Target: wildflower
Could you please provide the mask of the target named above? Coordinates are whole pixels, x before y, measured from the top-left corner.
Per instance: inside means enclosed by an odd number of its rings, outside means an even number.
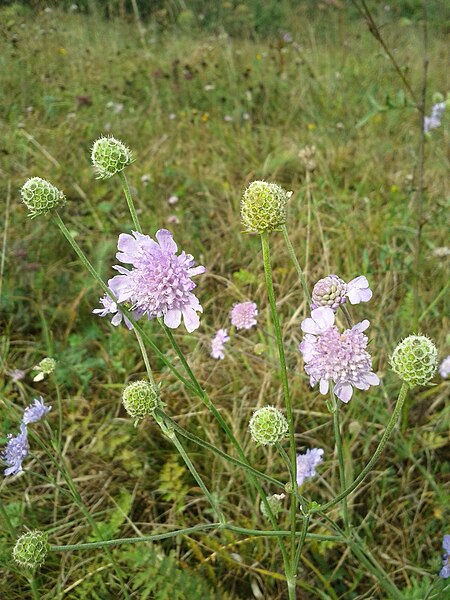
[[[279,513],[283,510],[282,504],[282,500],[285,498],[285,494],[281,494],[274,494],[267,497],[267,501],[274,517],[277,518]],[[261,513],[267,518],[269,518],[269,515],[266,509],[265,503],[261,501],[260,506]]]
[[[26,181],[22,187],[20,192],[22,201],[29,210],[28,216],[33,219],[37,216],[44,215],[57,208],[64,205],[66,200],[64,193],[47,181],[39,177],[34,177]]]
[[[286,204],[293,192],[286,192],[283,188],[276,184],[263,181],[254,181],[248,186],[243,195],[241,202],[241,220],[244,227],[247,232],[263,233],[278,230],[286,223]]]
[[[433,342],[425,336],[410,335],[397,345],[390,359],[391,366],[394,371],[401,379],[412,387],[427,384],[435,374],[437,367],[437,349]]]
[[[11,378],[14,383],[17,383],[25,378],[25,371],[20,369],[15,368],[10,371],[8,371],[8,374]]]
[[[442,361],[439,367],[439,374],[440,374],[442,378],[447,379],[450,375],[450,355],[449,355]]]
[[[47,534],[38,530],[34,530],[21,535],[17,540],[13,550],[13,559],[21,566],[31,568],[36,568],[44,563],[49,549],[48,538]]]
[[[303,454],[298,454],[296,459],[297,467],[297,485],[300,487],[306,479],[310,478],[316,475],[316,468],[323,460],[324,449],[314,448],[313,449],[309,449]]]
[[[20,432],[17,436],[13,437],[12,434],[8,434],[8,441],[7,446],[1,454],[1,459],[9,466],[4,471],[4,475],[10,475],[18,473],[22,471],[22,463],[28,454],[29,448],[27,426],[23,422],[20,427]]]
[[[365,320],[340,334],[336,325],[334,325],[335,315],[332,309],[328,307],[320,307],[311,311],[311,317],[303,320],[301,327],[306,334],[299,347],[305,362],[305,371],[310,377],[310,383],[313,388],[319,382],[320,393],[324,395],[328,393],[330,381],[334,382],[334,394],[342,401],[346,403],[350,400],[353,392],[353,386],[359,389],[366,390],[372,385],[379,385],[379,377],[372,371],[371,358],[366,349],[369,340],[363,333],[370,325],[369,321]]]
[[[450,577],[450,535],[446,534],[448,535],[444,535],[443,540],[442,546],[445,551],[442,557],[442,563],[443,565],[439,575],[442,578],[446,579]]]
[[[121,266],[114,267],[120,274],[109,281],[109,286],[114,290],[118,303],[129,302],[133,311],[137,311],[138,315],[146,315],[148,319],[163,317],[165,325],[171,328],[177,328],[183,319],[187,331],[191,332],[199,327],[199,315],[203,310],[197,298],[192,292],[196,285],[191,278],[205,272],[205,268],[201,266],[194,267],[193,256],[184,252],[177,256],[177,246],[171,233],[165,229],[160,229],[156,234],[157,243],[148,236],[133,231],[133,235],[123,234],[119,235],[117,259],[122,262],[132,264],[134,269],[128,270]]]
[[[239,330],[242,329],[249,329],[256,325],[257,321],[258,309],[256,303],[248,301],[246,302],[238,303],[234,305],[230,313],[231,323],[234,326]]]
[[[336,275],[332,274],[318,281],[313,288],[311,308],[315,309],[319,307],[329,307],[336,311],[339,306],[349,300],[353,304],[370,301],[372,295],[367,278],[363,276],[356,277],[347,284]]]
[[[35,423],[39,421],[46,416],[46,415],[52,408],[48,406],[45,406],[44,401],[42,397],[39,399],[34,399],[34,403],[26,408],[23,415],[22,422],[23,424],[27,425],[31,423]]]
[[[123,392],[122,399],[124,407],[130,416],[137,419],[141,419],[148,415],[152,415],[157,407],[161,406],[160,395],[158,386],[143,380],[132,383],[126,386]]]
[[[267,445],[273,445],[282,440],[286,435],[289,428],[287,420],[281,412],[276,408],[272,406],[266,406],[255,411],[249,423],[249,428],[252,439],[258,444]]]
[[[132,323],[121,310],[116,301],[114,301],[107,293],[99,300],[103,307],[104,308],[98,308],[93,310],[92,313],[97,314],[101,317],[112,315],[111,324],[114,326],[119,326],[123,320],[128,329],[132,330]],[[117,295],[117,289],[116,291],[117,283],[116,278],[113,278],[108,281],[108,285],[111,292],[116,298]],[[142,315],[137,311],[130,311],[135,319],[138,320]]]
[[[424,132],[427,133],[431,130],[440,127],[443,114],[445,110],[446,106],[446,101],[433,104],[430,117],[424,116]]]
[[[230,339],[230,338],[226,329],[219,329],[214,337],[211,342],[211,350],[210,354],[213,359],[221,360],[225,358],[224,351],[224,346]]]
[[[177,204],[179,199],[178,196],[173,194],[168,198],[167,203],[171,206]]]
[[[372,297],[372,291],[370,290],[368,281],[365,276],[359,276],[347,283],[347,290],[346,294],[352,305],[353,304],[358,304],[361,302],[368,302]]]
[[[120,172],[128,165],[132,162],[132,154],[128,147],[120,141],[111,136],[107,137],[102,137],[95,141],[92,149],[92,153],[91,157],[98,179],[107,179]]]
[[[56,367],[56,360],[50,357],[46,357],[41,360],[39,364],[33,368],[39,372],[34,376],[33,381],[37,382],[43,380],[46,375],[53,373]]]
[[[176,225],[180,223],[180,220],[177,215],[173,214],[167,217],[167,223]]]

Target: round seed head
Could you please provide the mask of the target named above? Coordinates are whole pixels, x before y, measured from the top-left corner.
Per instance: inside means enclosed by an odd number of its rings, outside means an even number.
[[[13,550],[13,558],[18,564],[24,567],[34,568],[42,565],[45,561],[49,547],[47,533],[35,530],[34,531],[28,532],[19,537],[17,540]]]
[[[41,360],[39,364],[36,366],[45,374],[49,374],[53,373],[56,367],[56,360],[50,357],[45,357],[45,358]]]
[[[160,396],[158,387],[144,380],[140,380],[132,383],[126,386],[123,392],[122,400],[124,407],[130,416],[136,419],[141,419],[148,415],[152,415],[157,407],[161,406]]]
[[[412,387],[425,385],[431,380],[437,369],[437,349],[433,342],[425,336],[419,335],[411,335],[398,344],[393,353],[390,359],[392,368],[403,381],[407,383]]]
[[[241,202],[241,218],[242,224],[247,232],[263,233],[278,230],[286,223],[286,204],[293,192],[286,192],[283,188],[276,184],[262,181],[254,181],[248,186],[243,195]]]
[[[273,514],[276,519],[283,508],[282,502],[285,497],[285,494],[276,494],[267,497],[267,501]],[[269,518],[269,515],[266,509],[265,503],[261,501],[260,506],[261,513],[267,518]]]
[[[257,444],[266,445],[273,445],[282,440],[286,435],[289,428],[287,420],[281,412],[276,408],[272,406],[267,406],[255,411],[249,423],[249,428],[251,436]]]
[[[22,187],[20,193],[22,201],[27,207],[29,211],[28,216],[31,218],[45,214],[58,207],[64,205],[66,200],[63,192],[47,181],[39,177],[33,177],[26,182]]]
[[[346,297],[347,287],[344,281],[336,275],[330,275],[318,281],[313,288],[311,308],[314,309],[321,307],[328,307],[335,310],[342,304],[346,302]]]
[[[133,161],[131,152],[125,144],[111,136],[109,137],[103,137],[95,141],[92,150],[92,160],[98,179],[106,179],[111,177],[122,170]]]

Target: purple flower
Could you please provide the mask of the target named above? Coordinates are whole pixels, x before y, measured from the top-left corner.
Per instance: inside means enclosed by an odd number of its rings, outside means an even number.
[[[8,442],[6,447],[1,454],[1,459],[9,466],[4,471],[4,475],[12,475],[22,471],[22,463],[28,454],[29,448],[27,433],[27,427],[23,422],[20,427],[20,432],[17,436],[13,437],[12,434],[8,434]]]
[[[42,397],[39,399],[34,399],[34,404],[30,405],[25,409],[23,414],[22,423],[26,425],[40,421],[52,408],[45,406],[44,401]]]
[[[441,102],[433,105],[430,117],[424,117],[424,132],[427,133],[432,129],[440,127],[443,114],[445,110],[446,106],[446,102]]]
[[[257,324],[256,316],[258,315],[258,309],[256,303],[248,301],[246,302],[238,303],[234,305],[230,313],[231,323],[237,330],[242,329],[249,329]]]
[[[440,577],[446,579],[450,577],[450,535],[446,534],[448,535],[444,535],[443,540],[442,546],[445,551],[442,557],[443,564],[442,568],[440,572]]]
[[[177,256],[177,247],[169,230],[161,229],[156,234],[157,243],[148,236],[133,231],[133,235],[123,234],[119,235],[117,260],[133,265],[132,271],[120,266],[113,267],[121,274],[108,281],[110,288],[114,291],[118,303],[126,302],[131,304],[131,309],[141,315],[146,315],[148,319],[163,317],[165,325],[171,328],[177,328],[183,319],[187,331],[191,332],[199,327],[199,315],[203,310],[197,298],[191,291],[197,286],[190,277],[206,272],[203,266],[194,267],[193,257],[183,251]]]
[[[313,388],[320,381],[320,393],[324,395],[328,393],[330,381],[334,382],[334,393],[342,401],[346,403],[350,400],[353,392],[353,386],[359,389],[366,390],[372,385],[379,385],[379,377],[372,371],[371,358],[366,349],[369,340],[363,333],[369,326],[369,321],[365,320],[340,334],[336,325],[334,325],[335,315],[332,309],[328,307],[320,307],[312,311],[311,318],[305,318],[300,326],[306,335],[299,347],[305,362],[305,371],[310,377],[310,383]]]
[[[372,291],[370,290],[368,281],[365,276],[358,276],[349,282],[347,285],[346,295],[352,304],[358,304],[361,302],[368,302],[372,297]]]
[[[307,478],[310,478],[316,475],[316,468],[323,460],[324,449],[315,448],[309,449],[303,454],[297,454],[297,485],[300,487]]]
[[[100,300],[100,302],[103,306],[103,308],[94,309],[92,312],[95,314],[99,314],[100,317],[104,317],[109,315],[113,315],[111,322],[113,326],[119,326],[123,320],[128,329],[132,330],[132,324],[130,321],[120,309],[117,303],[106,293]],[[116,297],[118,292],[117,287],[117,277],[108,280],[108,286],[112,294]],[[137,321],[142,315],[137,311],[130,311]]]
[[[226,329],[219,329],[214,337],[211,342],[211,354],[210,352],[211,357],[215,359],[220,360],[224,359],[224,347],[225,343],[229,341],[230,338]]]
[[[439,367],[439,372],[442,378],[447,379],[450,375],[450,355],[449,355],[442,361]]]
[[[372,295],[367,278],[363,276],[356,277],[347,284],[336,275],[332,274],[318,281],[313,288],[312,297],[311,309],[315,309],[321,307],[329,307],[336,311],[339,306],[349,300],[351,304],[356,304],[369,301]]]

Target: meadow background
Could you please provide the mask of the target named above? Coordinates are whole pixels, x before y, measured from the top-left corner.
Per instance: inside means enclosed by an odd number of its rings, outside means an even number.
[[[240,233],[239,202],[244,187],[253,179],[273,180],[294,193],[289,206],[288,230],[310,285],[331,272],[347,280],[365,273],[375,294],[371,302],[355,308],[357,319],[369,318],[372,356],[383,386],[355,395],[343,412],[347,477],[357,474],[373,452],[401,385],[386,360],[402,336],[421,331],[433,338],[443,359],[448,353],[448,172],[449,114],[426,139],[421,261],[418,274],[414,257],[417,223],[414,202],[419,120],[391,64],[351,4],[342,1],[222,2],[163,0],[157,2],[71,2],[2,3],[0,10],[0,146],[1,248],[0,446],[17,426],[23,407],[40,394],[55,407],[48,422],[57,423],[55,387],[50,379],[34,383],[32,367],[47,355],[58,360],[56,375],[64,404],[64,456],[82,497],[106,538],[142,535],[202,522],[210,508],[171,446],[149,419],[135,429],[120,404],[124,383],[144,376],[145,369],[134,336],[91,314],[101,293],[55,227],[45,217],[30,221],[17,193],[28,176],[44,177],[66,192],[68,202],[62,214],[72,233],[105,279],[112,276],[118,234],[132,228],[119,180],[96,181],[90,162],[90,149],[97,136],[110,133],[130,146],[137,160],[126,170],[144,230],[152,236],[161,226],[170,228],[178,244],[208,269],[197,281],[204,312],[199,330],[188,336],[182,328],[175,333],[200,380],[257,467],[285,480],[284,466],[273,451],[254,448],[247,433],[248,419],[257,406],[282,403],[258,238]],[[374,473],[349,500],[353,523],[377,559],[409,599],[422,600],[440,565],[442,535],[449,532],[449,384],[437,375],[431,388],[413,390],[407,429],[394,435]],[[245,539],[227,531],[113,549],[130,598],[209,599],[284,598],[285,590],[278,547],[271,539]],[[65,485],[43,450],[34,445],[21,477],[0,479],[0,501],[4,509],[0,533],[0,599],[33,598],[27,578],[11,560],[11,548],[24,527],[49,530],[53,544],[97,539],[89,523],[65,493]],[[324,447],[325,463],[306,490],[312,499],[322,502],[340,487],[330,416],[317,390],[311,390],[297,348],[301,337],[300,322],[308,310],[280,234],[272,234],[274,277],[287,355],[299,447]],[[384,599],[386,594],[351,554],[335,543],[306,543],[297,594],[302,599]],[[86,551],[50,555],[38,578],[38,598],[126,598],[107,554]],[[389,3],[369,2],[391,50],[414,90],[420,91],[423,49],[421,2],[403,0]],[[245,527],[266,527],[241,471],[188,445],[196,467],[234,521]],[[227,442],[197,398],[188,395],[157,360],[152,359],[170,416],[198,435],[233,454]],[[435,92],[447,93],[449,14],[444,2],[428,2],[429,36],[428,114]],[[235,338],[223,362],[209,357],[210,338],[219,327],[227,327],[231,305],[249,298],[259,304],[259,327]],[[315,145],[317,166],[308,183],[298,152],[307,145]],[[173,354],[156,323],[145,327],[165,352]],[[413,277],[419,277],[419,303],[414,303]],[[44,441],[47,435],[43,425],[37,429]],[[26,371],[19,381],[15,369]]]

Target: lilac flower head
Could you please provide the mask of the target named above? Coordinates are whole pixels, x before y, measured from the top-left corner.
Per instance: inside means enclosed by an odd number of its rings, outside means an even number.
[[[238,303],[234,305],[230,313],[231,323],[237,329],[249,329],[256,325],[257,321],[256,317],[258,314],[258,309],[256,303],[248,301],[246,302]]]
[[[118,303],[127,302],[131,304],[132,309],[141,315],[146,315],[148,319],[163,317],[165,325],[171,328],[177,328],[183,318],[187,331],[191,332],[199,327],[199,315],[203,310],[197,298],[192,292],[196,285],[191,278],[206,271],[203,266],[194,267],[193,257],[183,251],[177,256],[177,246],[169,230],[161,229],[156,233],[157,242],[147,236],[133,231],[133,235],[123,234],[119,235],[117,259],[122,262],[134,266],[130,271],[121,266],[114,267],[121,274],[110,280],[109,285],[115,292]]]
[[[34,403],[26,408],[23,415],[22,422],[23,424],[27,425],[31,423],[35,423],[39,421],[46,416],[47,413],[50,412],[51,408],[50,406],[45,406],[44,401],[42,397],[39,399],[34,399]]]
[[[444,535],[443,540],[442,546],[445,551],[442,557],[443,564],[442,568],[440,572],[440,577],[446,579],[450,577],[450,535],[446,534],[448,535]]]
[[[1,459],[9,466],[3,471],[5,476],[12,475],[22,471],[22,463],[29,451],[28,436],[27,426],[23,423],[21,423],[20,432],[17,436],[12,436],[12,434],[8,434],[8,442],[6,447],[1,454]]]
[[[446,102],[440,102],[433,105],[430,117],[424,116],[424,132],[427,133],[432,129],[440,127],[443,114],[445,110],[446,106]]]
[[[211,354],[210,352],[211,357],[215,359],[220,360],[224,359],[224,347],[225,343],[229,341],[230,338],[226,329],[219,329],[214,337],[211,342]]]
[[[346,283],[336,275],[332,274],[318,281],[313,288],[312,297],[311,309],[315,309],[321,307],[329,307],[336,311],[339,306],[349,300],[351,304],[358,304],[361,302],[366,302],[370,300],[372,295],[367,278],[364,276],[359,276],[355,278],[348,283]]]
[[[442,361],[439,367],[439,374],[440,374],[442,378],[447,379],[450,375],[450,355],[449,355]]]
[[[330,381],[334,382],[334,393],[342,401],[346,403],[350,400],[353,392],[353,386],[359,389],[366,390],[372,385],[379,385],[379,377],[372,371],[371,358],[366,349],[369,340],[363,333],[369,326],[369,321],[365,320],[340,334],[335,322],[335,315],[332,309],[327,307],[320,307],[312,311],[311,317],[303,320],[301,327],[306,334],[299,347],[305,362],[305,371],[310,377],[310,383],[313,388],[320,381],[320,393],[324,395],[328,393]]]
[[[303,454],[298,454],[296,462],[297,464],[297,485],[300,487],[307,478],[310,478],[316,475],[316,468],[323,460],[324,449],[314,448],[313,449],[309,449]]]

